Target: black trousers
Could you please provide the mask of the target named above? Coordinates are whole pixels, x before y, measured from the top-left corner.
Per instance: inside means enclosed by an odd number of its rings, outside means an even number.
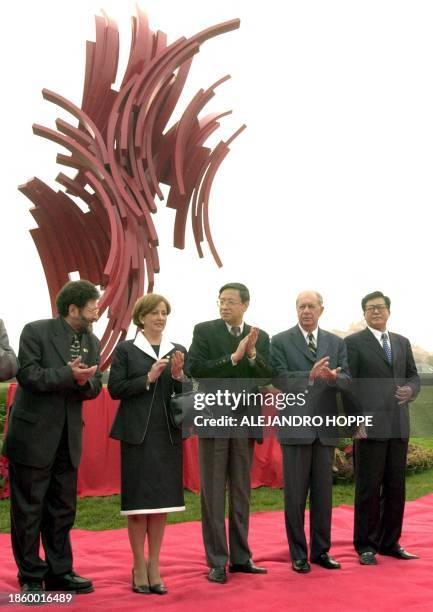
[[[369,551],[374,552],[389,552],[398,547],[402,529],[405,501],[405,475],[408,440],[395,438],[383,441],[364,439],[354,441],[355,489],[355,505],[354,546],[358,554]]]
[[[311,560],[317,560],[320,555],[329,551],[331,542],[332,492],[332,468],[334,456],[334,447],[322,445],[318,439],[311,444],[293,445],[282,445],[284,486],[284,498],[286,531],[292,560],[308,559],[308,550],[304,527],[305,511],[308,492],[310,493],[310,556]]]
[[[18,570],[18,578],[20,583],[43,580],[47,575],[60,575],[71,571],[73,559],[69,533],[74,523],[76,511],[77,471],[71,464],[67,438],[67,430],[66,425],[53,463],[47,468],[35,468],[13,462],[9,463],[10,491],[11,528],[12,547]],[[40,558],[40,542],[41,538],[45,556],[45,561]]]

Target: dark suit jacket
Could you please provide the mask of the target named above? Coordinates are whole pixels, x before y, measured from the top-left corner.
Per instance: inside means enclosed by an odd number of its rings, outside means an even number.
[[[392,355],[392,366],[389,365],[382,347],[369,329],[366,329],[345,338],[348,353],[349,365],[353,381],[353,393],[345,399],[346,405],[351,406],[358,404],[360,410],[364,415],[373,415],[373,428],[367,428],[367,434],[369,438],[378,439],[387,439],[391,437],[400,437],[404,439],[409,437],[410,423],[408,405],[400,407],[395,398],[396,386],[410,385],[414,392],[413,398],[418,394],[420,386],[420,382],[410,344],[407,338],[395,333],[389,333]]]
[[[101,391],[101,374],[98,368],[94,376],[83,386],[79,386],[73,377],[72,370],[67,364],[70,360],[70,339],[64,323],[60,318],[32,322],[25,326],[20,337],[19,357],[18,386],[11,411],[3,452],[11,461],[38,468],[46,467],[52,462],[56,453],[65,423],[67,423],[69,448],[72,465],[76,468],[80,462],[82,443],[82,400],[95,398]],[[99,364],[100,354],[99,340],[91,333],[84,333],[82,339],[83,359],[88,366]]]
[[[330,333],[319,328],[317,342],[317,357],[313,356],[298,325],[292,328],[273,336],[271,344],[271,355],[270,359],[275,375],[274,384],[277,388],[286,393],[305,393],[305,402],[303,406],[297,405],[280,411],[282,416],[296,415],[303,416],[321,416],[324,420],[327,416],[338,416],[337,398],[337,392],[348,388],[350,381],[346,350],[343,340],[334,334]],[[312,444],[317,437],[325,445],[337,446],[339,436],[338,427],[324,427],[303,427],[281,428],[280,433],[280,440],[282,444]],[[329,355],[330,369],[342,368],[335,383],[329,384],[325,381],[317,379],[309,386],[309,375],[315,361]]]
[[[227,389],[231,392],[241,393],[245,391],[253,392],[259,383],[269,382],[272,372],[268,363],[269,355],[269,336],[264,330],[259,330],[256,346],[256,358],[253,362],[245,355],[241,361],[234,366],[231,360],[231,356],[236,349],[239,343],[251,331],[251,326],[245,323],[241,336],[235,337],[230,334],[225,323],[221,318],[211,321],[199,323],[194,328],[192,343],[188,353],[188,369],[193,377],[200,379],[204,382],[205,391],[210,392]],[[242,411],[246,412],[247,406],[241,403],[235,414],[229,406],[215,409],[214,413],[216,417],[225,414],[229,416],[238,416]],[[261,406],[253,406],[248,412],[253,417],[261,411]],[[250,433],[252,437],[261,438],[261,431],[251,427]],[[212,437],[208,431],[206,437]]]
[[[180,444],[182,440],[182,431],[175,425],[170,408],[170,398],[174,392],[178,393],[187,390],[185,385],[173,379],[171,375],[171,366],[169,362],[156,382],[151,384],[148,391],[146,387],[147,375],[156,359],[139,348],[134,344],[134,340],[128,340],[118,344],[115,350],[108,383],[108,390],[113,399],[120,399],[121,401],[111,430],[110,437],[132,444],[140,444],[145,438],[157,387],[162,389],[162,394],[164,407],[170,439],[173,444]],[[186,355],[186,349],[181,345],[173,343],[169,351],[159,355],[158,358],[169,357],[177,350],[181,351]]]

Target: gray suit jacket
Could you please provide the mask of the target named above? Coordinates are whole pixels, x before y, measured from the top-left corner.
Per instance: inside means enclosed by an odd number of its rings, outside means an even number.
[[[286,393],[305,393],[305,404],[286,408],[278,413],[282,416],[298,415],[302,417],[310,417],[317,416],[322,417],[324,424],[318,427],[282,427],[279,432],[281,444],[312,444],[318,437],[323,445],[337,446],[339,434],[337,426],[326,426],[326,416],[338,416],[337,392],[348,388],[350,381],[346,349],[343,340],[334,334],[318,329],[317,354],[315,358],[309,349],[298,325],[292,328],[273,336],[271,343],[270,362],[274,372],[274,384],[277,388]],[[335,383],[331,384],[321,379],[316,379],[313,384],[309,383],[309,374],[315,362],[325,356],[329,356],[329,366],[332,370],[340,366],[341,370]]]
[[[17,359],[13,350],[10,346],[6,330],[2,319],[0,319],[0,381],[5,381],[10,379],[16,375],[18,367]]]

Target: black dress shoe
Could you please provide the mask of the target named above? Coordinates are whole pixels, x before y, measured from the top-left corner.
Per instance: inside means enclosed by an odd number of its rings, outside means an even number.
[[[229,565],[229,571],[232,573],[238,572],[254,574],[266,574],[268,569],[261,567],[255,565],[252,559],[250,559],[244,564],[240,564],[234,563]]]
[[[90,593],[94,591],[92,581],[78,575],[73,571],[62,575],[48,576],[45,580],[45,588],[49,591],[66,591],[71,593],[80,594]]]
[[[359,555],[359,561],[361,565],[377,565],[377,561],[375,555],[375,553],[371,551],[367,551],[362,553]]]
[[[292,560],[292,567],[295,572],[302,573],[307,573],[311,571],[311,569],[310,565],[307,560],[308,559],[300,559],[296,560]]]
[[[167,589],[163,583],[158,583],[160,584],[150,585],[149,590],[150,588],[150,593],[158,594],[159,595],[163,595],[167,593],[168,591]]]
[[[148,584],[144,585],[136,585],[135,582],[134,573],[134,569],[132,569],[132,591],[136,593],[143,594],[150,594],[150,588]]]
[[[42,583],[42,581],[30,581],[28,582],[23,582],[20,586],[20,592],[23,593],[40,593],[44,591]]]
[[[223,584],[227,581],[227,577],[226,570],[224,566],[219,566],[221,567],[215,567],[210,570],[207,576],[207,579],[212,582]]]
[[[341,568],[341,564],[334,559],[326,553],[322,553],[317,559],[311,559],[311,562],[319,565],[324,568],[332,570]]]
[[[405,549],[400,546],[399,547],[394,549],[390,551],[380,551],[380,554],[387,556],[391,556],[399,559],[406,560],[419,559],[419,557],[406,551],[405,550]]]

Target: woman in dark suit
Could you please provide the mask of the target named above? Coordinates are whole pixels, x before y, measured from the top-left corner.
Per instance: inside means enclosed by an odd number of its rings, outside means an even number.
[[[184,356],[186,351],[183,346],[169,342],[162,336],[171,308],[169,302],[162,295],[148,294],[139,299],[134,306],[132,317],[139,330],[135,339],[119,343],[115,350],[108,383],[108,389],[112,398],[121,400],[110,436],[121,441],[121,514],[128,516],[128,533],[134,560],[132,575],[132,588],[134,592],[163,594],[167,592],[160,575],[159,558],[166,520],[167,512],[184,510],[182,467],[182,433],[174,424],[169,405],[171,394],[182,390]],[[146,535],[148,544],[148,554],[147,563],[144,553]]]

